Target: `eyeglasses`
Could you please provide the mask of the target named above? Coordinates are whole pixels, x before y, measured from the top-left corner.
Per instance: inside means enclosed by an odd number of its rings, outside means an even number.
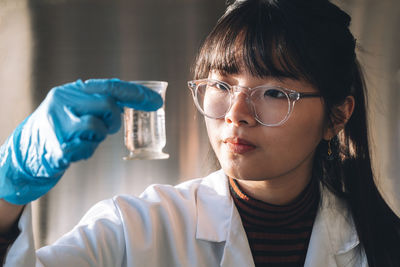
[[[297,91],[277,86],[269,86],[263,85],[252,88],[237,85],[233,86],[219,80],[207,79],[188,81],[188,86],[192,93],[195,104],[199,111],[205,116],[209,118],[216,119],[223,118],[229,111],[234,101],[235,93],[243,93],[247,95],[247,102],[253,113],[256,120],[261,124],[265,126],[277,126],[281,125],[287,121],[294,108],[295,102],[302,98],[317,97],[321,97],[321,94],[313,93],[297,92]]]

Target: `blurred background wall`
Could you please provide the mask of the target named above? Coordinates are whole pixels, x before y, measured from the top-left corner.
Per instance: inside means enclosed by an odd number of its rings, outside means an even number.
[[[339,1],[334,1],[352,16],[352,24],[351,28],[357,40],[358,46],[358,55],[363,66],[369,93],[369,108],[370,134],[372,142],[372,157],[377,184],[384,198],[400,217],[400,100],[400,0],[349,0]]]
[[[169,160],[123,162],[122,158],[127,152],[123,145],[123,136],[121,132],[108,137],[91,159],[72,165],[63,178],[49,194],[34,203],[34,219],[38,245],[50,243],[73,227],[89,207],[98,201],[121,193],[139,195],[150,183],[165,183],[176,184],[187,179],[204,175],[212,168],[206,134],[201,117],[195,111],[186,83],[191,77],[190,67],[201,42],[225,9],[225,0],[4,0],[0,0],[0,142],[4,142],[7,137],[18,124],[35,109],[52,87],[78,79],[116,77],[126,80],[165,80],[169,82],[166,100],[166,120],[167,144],[165,151],[171,155]],[[400,188],[400,92],[400,35],[398,31],[400,24],[400,2],[396,0],[344,0],[336,3],[353,16],[352,29],[362,50],[359,55],[365,67],[371,97],[370,106],[371,134],[374,139],[373,156],[379,186],[390,205],[400,214],[400,196],[396,195],[394,189]]]

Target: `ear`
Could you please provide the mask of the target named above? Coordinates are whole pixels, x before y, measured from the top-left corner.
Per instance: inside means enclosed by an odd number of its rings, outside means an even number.
[[[324,131],[324,137],[322,137],[326,140],[330,140],[335,136],[342,130],[343,130],[346,124],[350,118],[354,110],[355,104],[355,100],[353,96],[347,96],[344,101],[341,105],[335,107],[333,110],[331,121],[328,125]]]

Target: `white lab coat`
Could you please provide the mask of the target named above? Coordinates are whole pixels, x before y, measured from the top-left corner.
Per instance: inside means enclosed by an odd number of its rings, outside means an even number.
[[[139,198],[124,195],[100,202],[90,209],[75,228],[52,245],[41,248],[35,252],[33,244],[30,210],[29,205],[24,211],[19,223],[21,233],[8,252],[5,266],[73,266],[237,266],[254,266],[246,235],[238,212],[230,195],[228,181],[224,173],[220,170],[204,178],[185,182],[174,187],[167,185],[153,185],[147,188]],[[351,216],[343,203],[327,190],[323,190],[321,207],[319,208],[313,228],[305,263],[306,267],[354,266],[367,267],[366,256],[360,247]]]

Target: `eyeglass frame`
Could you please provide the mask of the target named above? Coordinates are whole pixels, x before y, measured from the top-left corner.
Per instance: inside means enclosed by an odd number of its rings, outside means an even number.
[[[270,127],[274,127],[279,126],[283,124],[288,120],[290,116],[293,111],[295,103],[299,100],[303,98],[321,97],[321,94],[309,92],[299,92],[295,90],[279,86],[259,85],[255,87],[249,87],[237,85],[231,85],[225,82],[215,79],[210,79],[206,78],[204,79],[192,80],[187,82],[188,87],[192,93],[193,99],[196,106],[199,112],[204,116],[208,118],[215,119],[220,119],[226,116],[230,109],[231,109],[234,102],[234,93],[241,92],[247,95],[246,99],[249,104],[250,101],[255,120],[259,123],[264,126]],[[254,90],[261,87],[271,89],[277,89],[283,91],[289,100],[288,111],[286,115],[283,120],[278,123],[272,124],[268,124],[264,123],[257,117],[257,113],[253,101],[249,97]],[[229,90],[230,100],[229,106],[227,110],[224,114],[219,117],[212,117],[204,113],[197,100],[197,90],[200,83],[206,82],[208,83],[209,81],[214,82],[221,83],[226,86]],[[246,91],[243,90],[246,89]]]

